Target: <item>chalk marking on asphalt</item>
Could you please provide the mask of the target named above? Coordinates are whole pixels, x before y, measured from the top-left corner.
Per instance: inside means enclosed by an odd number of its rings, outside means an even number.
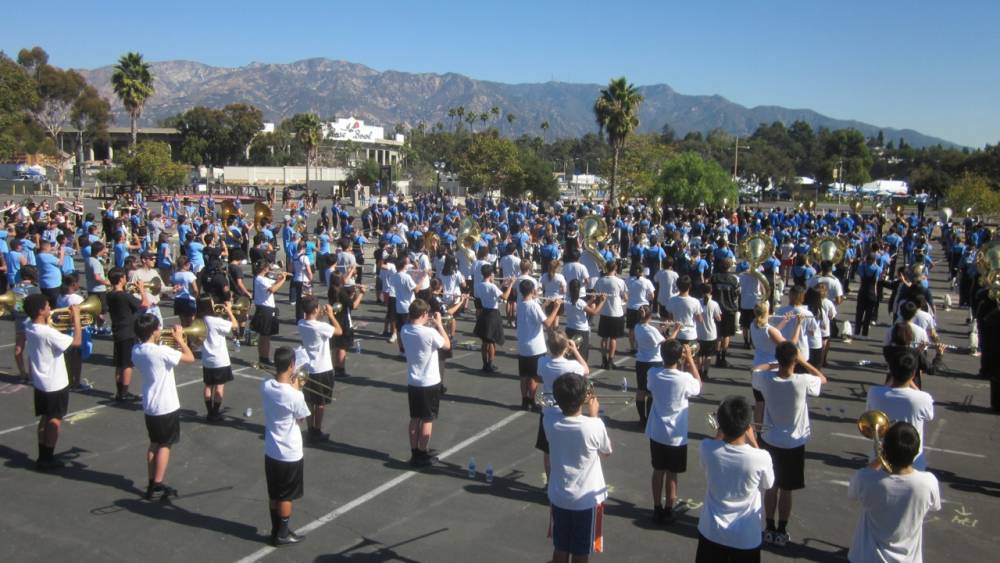
[[[72,423],[74,418],[82,415],[84,419],[92,416],[95,412],[108,407],[111,403],[106,403],[72,412],[67,414],[63,419]],[[32,423],[10,428],[0,431],[0,435],[3,435],[31,427],[37,427],[37,421]],[[197,383],[204,381],[200,378],[187,381],[176,385],[177,388],[185,387]],[[81,417],[75,420],[82,420]]]
[[[926,450],[965,456],[983,459],[986,459],[985,455],[948,449],[931,447],[925,445],[924,448]],[[835,432],[830,435],[865,441],[870,443],[871,439],[856,435]]]
[[[408,470],[407,472],[388,481],[336,509],[296,530],[296,533],[305,534],[317,529],[390,490],[410,479],[423,473],[413,470]],[[512,414],[452,447],[437,456],[442,460],[455,454],[507,425],[529,412],[521,410]],[[252,563],[260,560],[275,551],[275,547],[269,546],[262,548],[238,561],[238,563]]]

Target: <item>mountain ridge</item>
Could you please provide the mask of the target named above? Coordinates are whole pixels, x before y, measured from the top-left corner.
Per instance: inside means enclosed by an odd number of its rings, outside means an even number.
[[[463,106],[467,112],[488,113],[494,105],[503,112],[498,119],[489,119],[504,135],[543,134],[539,124],[548,121],[547,139],[575,137],[598,130],[592,111],[593,103],[603,85],[560,81],[511,83],[475,79],[459,73],[415,73],[392,70],[379,71],[359,63],[315,56],[290,63],[270,63],[255,61],[240,67],[219,67],[188,60],[150,62],[155,81],[156,92],[146,105],[141,122],[147,126],[197,105],[218,107],[237,102],[250,103],[263,111],[266,120],[278,121],[300,112],[314,111],[322,117],[354,117],[391,129],[397,122],[412,128],[422,121],[430,127],[439,121],[449,128],[455,123],[447,116],[448,108]],[[638,86],[645,99],[640,111],[640,132],[658,132],[668,123],[680,137],[691,131],[706,132],[717,127],[740,137],[750,135],[761,123],[805,121],[815,129],[822,127],[833,129],[853,127],[869,137],[882,131],[886,140],[898,143],[900,138],[916,148],[934,145],[961,146],[955,143],[907,128],[881,127],[857,120],[833,118],[807,108],[790,108],[774,105],[743,106],[720,95],[692,95],[679,93],[666,83]],[[117,123],[127,123],[127,116],[114,96],[109,82],[114,67],[108,66],[92,69],[75,69],[111,101]],[[504,116],[509,112],[516,117],[510,125]]]

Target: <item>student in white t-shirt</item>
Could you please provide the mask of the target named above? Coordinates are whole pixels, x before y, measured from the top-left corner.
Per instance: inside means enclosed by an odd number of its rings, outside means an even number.
[[[697,340],[697,327],[696,322],[700,320],[702,308],[701,304],[697,299],[690,296],[689,292],[691,288],[692,281],[689,276],[685,275],[679,278],[677,282],[678,294],[668,300],[666,311],[669,318],[680,325],[680,330],[677,335],[677,339],[685,343],[690,343]]]
[[[752,425],[752,408],[745,398],[732,395],[723,401],[716,412],[718,431],[714,439],[703,440],[700,447],[700,459],[706,475],[706,491],[698,525],[699,539],[695,563],[714,563],[729,561],[760,561],[762,514],[761,492],[770,489],[775,481],[771,457],[765,450],[759,448]]]
[[[722,311],[718,302],[712,299],[713,289],[712,284],[706,284],[702,289],[700,318],[695,321],[699,345],[698,358],[698,367],[702,379],[707,381],[709,377],[709,370],[712,363],[711,359],[716,356],[719,348],[718,330],[717,328],[722,319]]]
[[[601,466],[601,458],[609,456],[613,450],[604,422],[598,417],[599,405],[584,377],[571,373],[560,375],[553,384],[553,395],[558,408],[547,407],[544,414],[543,425],[550,452],[551,473],[547,487],[548,498],[551,506],[551,534],[554,546],[553,561],[566,562],[572,556],[574,561],[585,561],[591,553],[603,551],[603,505],[608,493]]]
[[[941,510],[941,499],[938,481],[932,473],[915,469],[912,464],[921,447],[921,435],[914,426],[904,421],[896,421],[888,430],[883,439],[883,455],[892,469],[891,474],[882,470],[878,460],[859,470],[853,477],[848,488],[848,497],[861,503],[862,509],[847,558],[853,563],[922,562],[922,526],[928,512]]]
[[[927,460],[922,446],[924,434],[924,424],[934,419],[934,405],[932,396],[928,393],[920,390],[913,381],[918,370],[919,362],[916,352],[912,350],[906,350],[894,357],[889,365],[890,386],[873,386],[869,388],[866,404],[866,410],[878,410],[884,412],[891,421],[904,421],[913,425],[920,437],[919,449],[912,464],[915,469],[926,472]]]
[[[408,463],[414,467],[424,467],[432,464],[434,460],[429,453],[429,441],[431,437],[433,421],[438,417],[442,384],[438,360],[438,351],[450,349],[451,343],[442,324],[440,312],[435,312],[431,317],[429,303],[417,297],[411,304],[409,310],[409,323],[402,327],[399,338],[403,342],[407,361],[407,382],[410,419],[409,424],[409,441],[411,448],[411,457]]]
[[[538,370],[535,381],[542,384],[542,406],[554,404],[553,387],[555,380],[565,373],[572,373],[585,377],[589,376],[590,370],[576,346],[575,342],[559,329],[547,331],[546,336],[546,345],[548,349],[548,354],[539,359]],[[544,431],[544,408],[540,413],[538,432],[536,438],[535,448],[544,453],[543,463],[546,476],[550,476],[550,467],[549,446]],[[573,280],[579,285],[579,280]]]
[[[82,341],[82,332],[78,305],[70,306],[70,313],[73,336],[61,333],[48,325],[52,309],[45,294],[37,293],[25,297],[22,305],[26,318],[24,355],[27,359],[27,365],[34,389],[35,416],[39,416],[38,435],[38,457],[35,465],[41,471],[62,468],[64,463],[54,458],[54,451],[68,406],[69,392],[69,380],[63,354],[72,347],[79,347]]]
[[[821,340],[820,326],[818,321],[804,304],[806,288],[799,285],[794,285],[789,289],[788,300],[788,305],[777,308],[775,312],[777,316],[793,315],[799,317],[798,324],[786,324],[781,331],[784,338],[794,343],[805,361],[810,361],[810,339],[815,340],[817,334]],[[797,340],[792,340],[792,336],[797,332],[798,336]]]
[[[606,297],[601,295],[591,296],[592,302],[583,297],[584,285],[580,280],[575,279],[570,281],[568,285],[567,300],[564,305],[564,310],[566,318],[566,333],[569,338],[579,340],[580,344],[578,347],[582,356],[584,365],[589,365],[590,333],[591,335],[590,317],[598,314]]]
[[[178,492],[164,483],[171,448],[180,438],[179,414],[180,406],[173,369],[180,363],[194,363],[195,357],[183,336],[181,326],[175,325],[172,330],[178,349],[159,344],[161,328],[158,318],[145,312],[136,319],[134,329],[137,345],[133,348],[132,355],[134,366],[142,376],[145,422],[150,442],[147,453],[148,479],[146,498],[150,500],[159,493],[164,501]]]
[[[331,305],[320,306],[318,299],[313,294],[300,297],[304,318],[298,322],[297,326],[302,345],[308,356],[308,362],[305,367],[308,372],[308,380],[304,387],[308,394],[307,401],[312,412],[307,419],[307,440],[311,443],[319,443],[329,440],[329,434],[322,432],[322,422],[326,406],[332,402],[332,394],[335,381],[331,351],[331,339],[342,334],[342,330]],[[319,320],[321,311],[329,322]]]
[[[559,316],[562,312],[563,306],[562,300],[564,299],[567,292],[567,282],[563,274],[559,272],[561,262],[557,259],[550,259],[547,265],[548,270],[541,275],[540,282],[542,295],[547,301],[545,309],[556,309],[556,319],[552,328],[559,327]]]
[[[594,292],[602,295],[606,298],[600,312],[598,327],[598,334],[601,339],[602,363],[601,367],[605,369],[613,369],[617,367],[614,362],[617,346],[617,339],[626,335],[625,313],[623,304],[628,298],[628,292],[625,282],[617,276],[618,266],[617,261],[613,260],[607,263],[606,274],[598,279],[594,287]]]
[[[507,248],[504,255],[499,264],[500,275],[502,279],[511,280],[518,277],[522,261],[516,253],[516,245],[510,244]],[[508,326],[512,326],[516,315],[516,303],[511,301],[506,303],[505,312],[505,318]]]
[[[630,275],[626,283],[628,298],[626,305],[626,327],[628,331],[632,353],[636,353],[635,327],[640,321],[639,308],[645,306],[650,309],[650,304],[655,298],[655,288],[650,280],[644,276],[641,262],[637,261],[630,267]]]
[[[740,326],[742,330],[745,348],[750,349],[751,345],[750,340],[749,328],[754,317],[753,310],[757,303],[764,299],[764,290],[757,276],[752,271],[748,270],[738,274],[740,292],[739,302],[740,316]]]
[[[521,399],[521,408],[528,410],[535,408],[535,394],[537,387],[535,380],[538,374],[538,363],[546,351],[545,330],[554,327],[560,309],[554,306],[547,315],[537,298],[538,285],[523,279],[519,284],[518,291],[522,299],[517,305],[517,328],[518,374],[520,379]]]
[[[674,258],[667,256],[661,261],[661,268],[654,277],[654,284],[656,288],[657,311],[661,318],[665,318],[666,314],[666,306],[670,298],[677,294],[676,283],[679,277],[676,271],[673,270]]]
[[[267,260],[258,260],[254,265],[254,277],[252,293],[255,311],[250,323],[251,329],[258,334],[258,362],[262,365],[271,365],[270,352],[270,343],[272,336],[277,335],[279,330],[278,312],[274,295],[285,283],[288,275],[284,272],[279,272],[276,280],[268,277],[271,265]]]
[[[895,324],[887,330],[883,343],[883,356],[890,365],[895,355],[910,350],[915,351],[920,359],[920,365],[914,378],[915,386],[922,388],[922,374],[923,368],[926,364],[926,349],[930,343],[927,332],[922,328],[913,322],[918,309],[912,301],[905,301],[899,308],[898,312],[899,318]]]
[[[685,472],[687,467],[688,419],[689,398],[701,394],[701,381],[698,369],[688,347],[675,340],[667,340],[662,346],[663,369],[654,369],[649,372],[648,387],[652,406],[644,432],[650,441],[651,462],[653,469],[651,483],[653,492],[654,520],[657,524],[672,523],[675,519],[673,509],[678,497],[678,474]],[[666,508],[662,503],[662,495],[665,491],[667,500]],[[681,363],[687,371],[680,369]]]
[[[204,296],[198,299],[198,314],[206,326],[206,336],[202,346],[202,357],[204,392],[204,400],[207,412],[206,418],[210,423],[224,419],[221,413],[225,384],[234,379],[228,347],[228,342],[238,324],[232,312],[231,302],[224,302],[225,318],[216,315],[215,306],[210,296]]]
[[[826,377],[817,369],[806,361],[793,343],[787,340],[777,346],[776,353],[778,369],[773,371],[757,370],[752,374],[752,386],[762,394],[765,401],[763,443],[774,461],[775,487],[765,494],[765,510],[767,525],[764,535],[764,541],[783,548],[789,541],[787,526],[792,506],[792,492],[805,487],[804,470],[805,446],[811,434],[806,396],[819,396],[822,385],[827,383]],[[801,368],[808,373],[797,373],[795,368]],[[777,526],[774,517],[776,510],[778,514]]]
[[[638,346],[635,363],[636,389],[635,405],[638,413],[640,427],[645,428],[647,419],[651,406],[647,389],[647,377],[650,370],[662,367],[661,344],[665,341],[676,337],[677,331],[676,327],[668,337],[665,333],[669,326],[663,323],[652,324],[652,308],[648,305],[642,305],[638,310],[638,323],[635,329],[635,341]]]
[[[489,373],[495,373],[499,371],[493,362],[496,355],[496,347],[503,344],[505,340],[505,335],[498,308],[501,301],[507,301],[514,284],[507,285],[505,290],[501,290],[493,283],[494,271],[492,266],[488,264],[482,267],[483,281],[475,289],[474,293],[477,297],[477,303],[481,306],[477,308],[477,318],[473,334],[481,339],[481,355],[483,364],[482,371]]]
[[[304,539],[290,530],[289,523],[292,512],[292,501],[302,498],[304,491],[304,455],[301,432],[298,423],[309,416],[310,412],[300,387],[301,381],[293,377],[295,366],[293,350],[287,347],[279,347],[274,353],[275,377],[262,382],[260,388],[265,424],[264,440],[265,462],[265,472],[272,528],[270,536],[271,543],[276,547],[296,543]]]

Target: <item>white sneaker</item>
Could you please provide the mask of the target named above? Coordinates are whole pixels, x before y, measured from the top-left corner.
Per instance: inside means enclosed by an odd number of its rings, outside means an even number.
[[[388,342],[393,343],[395,343],[397,340],[397,333],[393,333],[389,338]]]

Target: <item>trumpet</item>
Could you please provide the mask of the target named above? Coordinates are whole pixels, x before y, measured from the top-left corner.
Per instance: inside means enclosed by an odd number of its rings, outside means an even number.
[[[155,277],[149,282],[144,284],[144,290],[154,296],[158,296],[162,293],[163,282],[159,277]],[[128,282],[125,287],[125,292],[132,294],[139,294],[139,282]]]
[[[709,426],[711,429],[717,432],[719,431],[719,425],[716,417],[714,413],[708,413],[706,418]],[[751,427],[753,427],[756,432],[765,432],[769,430],[771,426],[763,423],[751,422]]]
[[[97,295],[91,295],[84,301],[79,306],[81,326],[91,326],[95,321],[95,316],[100,314],[102,306],[101,302]],[[73,328],[71,315],[69,307],[65,307],[51,310],[48,325],[62,333]]]
[[[189,346],[196,346],[201,344],[205,339],[207,335],[207,327],[203,320],[197,319],[190,325],[182,330],[182,337],[188,342]],[[161,333],[158,344],[168,346],[176,349],[180,348],[179,342],[176,341],[172,332],[165,331]]]
[[[282,276],[286,275],[283,264],[279,261],[271,265],[268,270],[265,274],[265,277],[272,280],[278,280]]]

